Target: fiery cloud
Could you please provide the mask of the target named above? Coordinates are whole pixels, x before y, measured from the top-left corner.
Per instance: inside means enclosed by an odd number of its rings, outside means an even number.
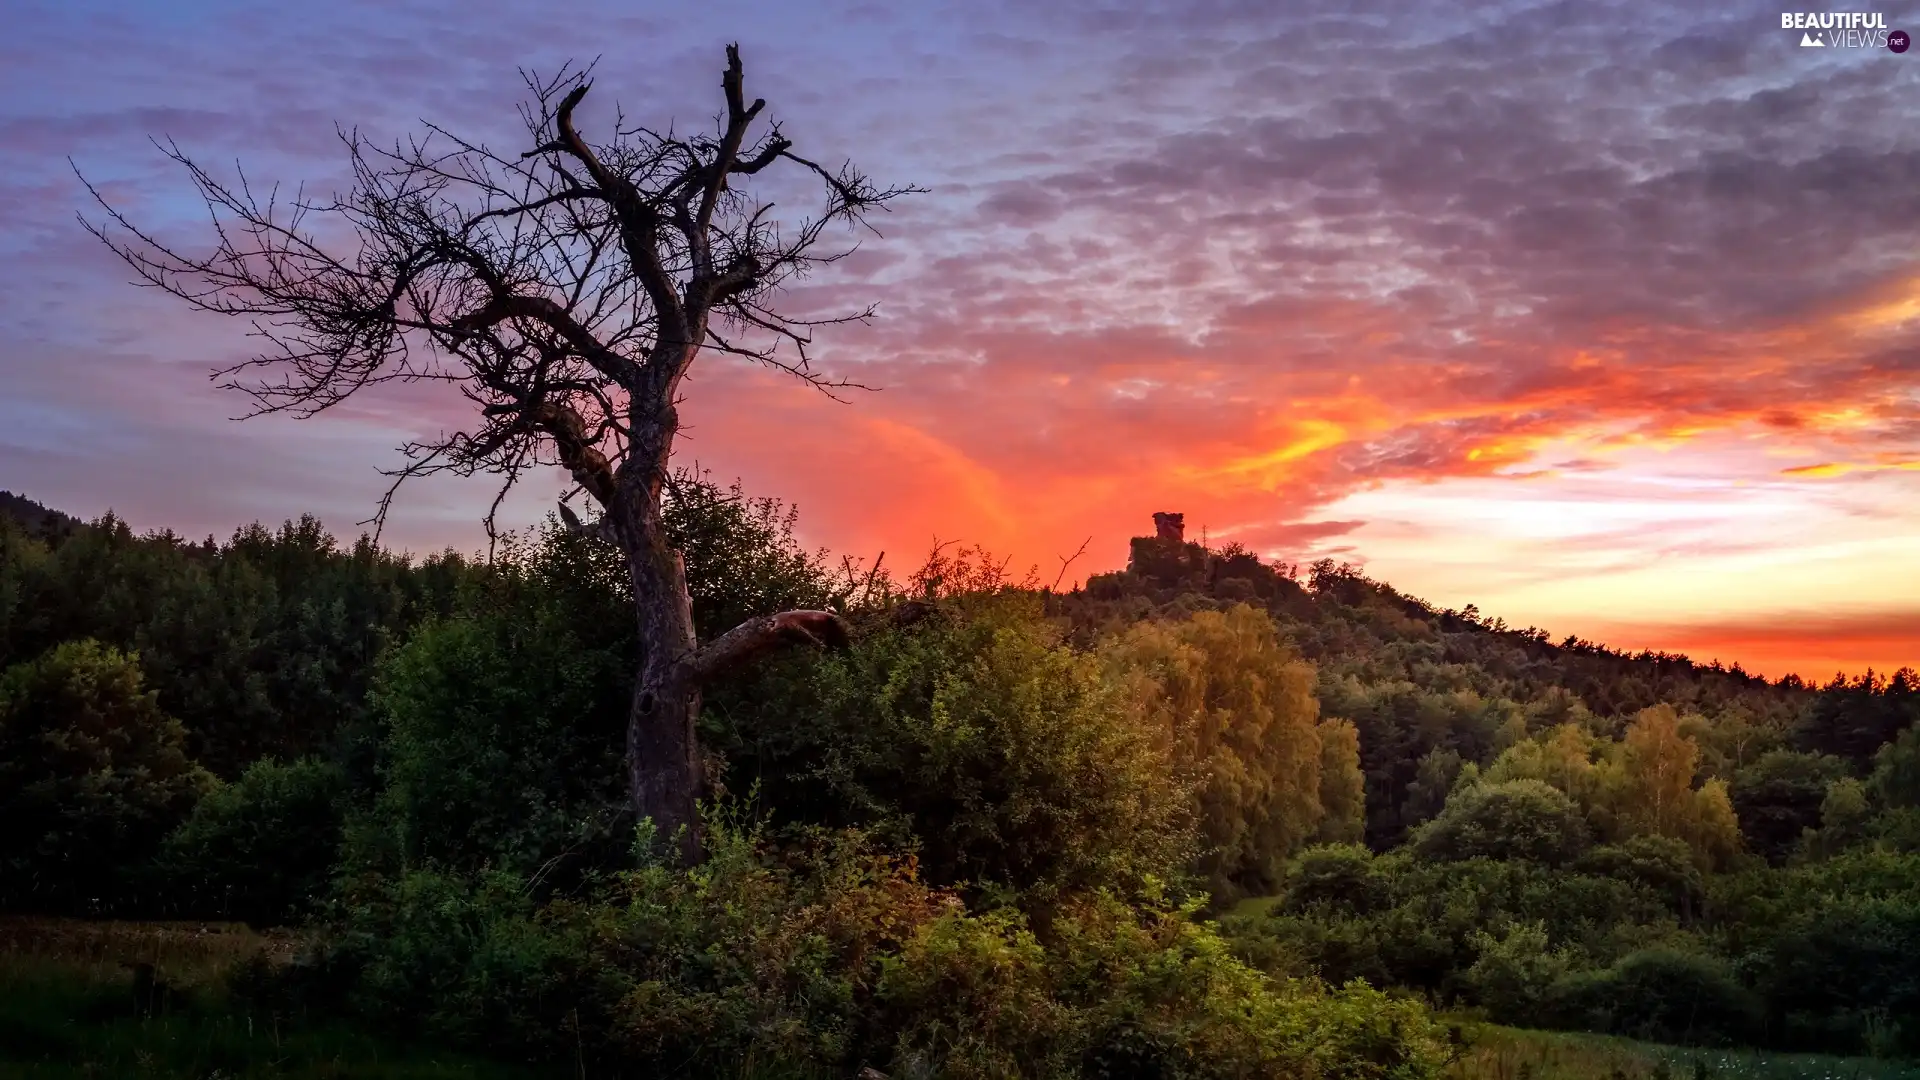
[[[141,523],[198,531],[316,508],[342,529],[370,508],[388,448],[427,425],[458,423],[460,402],[428,394],[359,402],[351,415],[300,425],[228,425],[239,405],[204,388],[204,369],[246,349],[235,328],[188,317],[132,290],[69,222],[79,203],[66,155],[181,236],[196,227],[179,178],[160,172],[142,137],[169,133],[210,159],[242,157],[254,175],[337,181],[333,120],[400,135],[421,115],[494,139],[511,137],[513,66],[603,54],[601,86],[650,119],[707,115],[719,42],[740,36],[760,91],[805,145],[932,188],[835,273],[792,291],[797,309],[829,311],[877,298],[884,318],[827,342],[829,365],[883,390],[840,405],[762,372],[710,361],[689,385],[687,459],[800,503],[809,538],[849,552],[920,552],[935,538],[976,541],[1043,567],[1095,537],[1082,568],[1113,567],[1153,510],[1183,510],[1194,529],[1289,559],[1336,553],[1425,598],[1576,633],[1813,674],[1920,659],[1899,621],[1920,606],[1910,555],[1920,517],[1920,135],[1903,121],[1920,69],[1885,51],[1799,51],[1771,8],[1703,11],[1696,5],[1497,7],[1185,0],[1113,10],[1074,5],[926,8],[742,5],[667,24],[590,2],[556,28],[535,5],[496,4],[484,20],[426,0],[378,10],[349,3],[295,21],[232,20],[186,0],[98,18],[33,9],[0,49],[9,111],[0,117],[0,327],[0,482],[86,514],[114,505]],[[415,547],[474,544],[480,488],[431,487],[406,506],[395,535]],[[550,489],[513,504],[524,520],[542,511]]]

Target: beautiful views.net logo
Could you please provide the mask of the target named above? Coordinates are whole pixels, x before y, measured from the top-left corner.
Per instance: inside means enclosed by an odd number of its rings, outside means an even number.
[[[1883,12],[1798,12],[1781,14],[1781,28],[1802,31],[1801,47],[1886,48],[1896,52],[1905,52],[1910,42],[1905,31],[1888,29]]]

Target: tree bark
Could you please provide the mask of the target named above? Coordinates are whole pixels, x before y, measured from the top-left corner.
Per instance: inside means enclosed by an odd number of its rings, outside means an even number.
[[[694,633],[678,552],[667,552],[674,564],[663,581],[652,567],[636,573],[636,586],[643,575],[663,587],[656,602],[639,604],[642,654],[628,721],[626,757],[630,794],[636,815],[651,819],[662,837],[673,840],[686,864],[698,861],[701,845],[698,806],[702,785],[695,725],[700,705],[700,685],[692,679],[683,658],[693,645]]]
[[[661,503],[667,458],[677,426],[670,402],[661,401],[665,408],[646,418],[635,449],[613,486],[610,515],[628,566],[641,652],[627,727],[626,766],[633,809],[639,819],[651,819],[660,836],[677,845],[681,859],[689,865],[698,860],[701,844],[698,804],[702,789],[696,726],[701,688],[691,663],[699,650],[682,554],[668,542]]]

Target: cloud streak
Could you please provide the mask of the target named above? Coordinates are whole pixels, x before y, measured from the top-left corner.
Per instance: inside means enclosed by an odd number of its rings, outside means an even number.
[[[601,85],[649,120],[703,121],[712,110],[717,44],[740,35],[759,90],[806,145],[933,190],[883,223],[886,237],[786,298],[809,312],[882,302],[883,319],[823,343],[831,367],[885,390],[839,406],[761,372],[709,360],[689,385],[687,458],[800,502],[810,536],[848,551],[919,550],[934,536],[970,538],[1044,566],[1095,534],[1085,566],[1115,566],[1151,510],[1181,510],[1212,536],[1292,559],[1340,551],[1417,594],[1545,625],[1663,625],[1707,652],[1753,651],[1780,665],[1883,665],[1911,639],[1806,633],[1798,646],[1738,633],[1759,590],[1838,589],[1833,604],[1920,602],[1895,552],[1920,529],[1920,133],[1902,120],[1920,71],[1887,51],[1801,50],[1771,9],[1646,3],[1464,5],[1156,3],[1126,9],[725,5],[670,25],[590,2],[557,28],[533,5],[342,7],[303,21],[271,21],[199,0],[96,19],[45,6],[22,17],[0,117],[0,290],[0,394],[34,415],[0,443],[7,483],[87,513],[138,494],[153,523],[200,530],[215,516],[371,506],[384,447],[460,419],[458,400],[410,397],[360,403],[346,426],[225,427],[235,407],[199,378],[212,363],[245,355],[236,328],[189,318],[136,292],[66,223],[78,205],[68,154],[145,212],[192,236],[180,178],[158,169],[141,136],[170,132],[210,159],[244,155],[250,172],[324,184],[339,176],[333,121],[399,134],[420,114],[500,141],[512,137],[513,67],[600,53]],[[490,493],[438,490],[396,530],[414,546],[473,542],[449,523]],[[191,479],[129,481],[112,433],[136,432],[146,459],[197,461]]]

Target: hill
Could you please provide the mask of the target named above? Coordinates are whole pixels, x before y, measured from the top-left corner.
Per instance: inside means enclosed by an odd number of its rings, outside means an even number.
[[[78,520],[64,513],[49,508],[22,495],[0,489],[0,516],[11,520],[31,535],[46,537],[60,537],[69,533],[80,524]]]
[[[510,540],[491,564],[448,555],[420,562],[334,539],[312,518],[198,543],[105,519],[55,535],[0,517],[0,907],[44,913],[313,923],[328,1000],[313,1002],[519,1055],[563,1054],[654,1065],[686,1055],[777,1055],[821,1065],[977,1053],[973,1075],[1009,1075],[1029,1052],[1060,1072],[1146,1069],[1132,1055],[1213,1054],[1193,1075],[1258,1075],[1327,1046],[1411,1080],[1429,1080],[1444,1051],[1416,998],[1378,996],[1355,980],[1511,1022],[1661,1039],[1845,1052],[1915,1052],[1920,995],[1920,679],[1910,670],[1810,686],[1665,654],[1629,653],[1432,605],[1330,560],[1303,568],[1186,542],[1174,514],[1131,544],[1129,564],[1065,594],[1007,578],[999,559],[944,547],[901,581],[803,549],[781,504],[683,477],[668,514],[703,637],[767,611],[833,607],[851,631],[840,649],[779,654],[712,685],[698,720],[710,830],[705,867],[671,867],[629,807],[624,753],[639,645],[617,550],[555,523]],[[952,1042],[983,1015],[999,1027]]]

